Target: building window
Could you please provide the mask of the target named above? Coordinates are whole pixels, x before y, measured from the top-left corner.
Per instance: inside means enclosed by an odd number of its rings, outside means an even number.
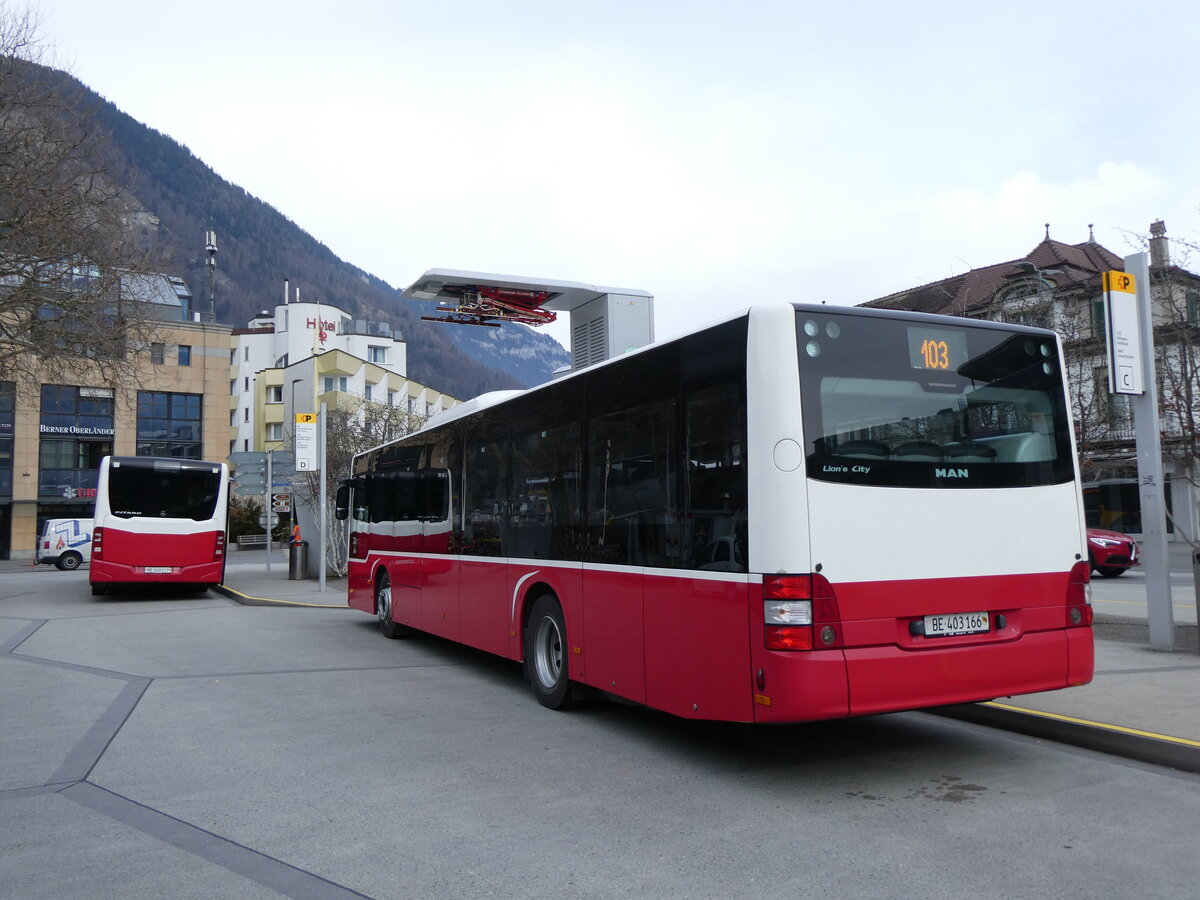
[[[1107,366],[1100,366],[1093,369],[1093,387],[1097,417],[1113,432],[1121,432],[1132,431],[1133,425],[1129,395],[1109,393]]]
[[[180,345],[178,348],[178,366],[190,366],[192,346],[184,345]]]
[[[250,380],[247,375],[244,379],[244,392],[249,392],[250,388],[249,380]]]
[[[385,365],[387,361],[387,348],[383,346],[368,346],[368,361],[376,364]]]
[[[1186,295],[1186,308],[1187,324],[1194,325],[1200,324],[1200,292],[1190,291]]]
[[[250,348],[248,344],[244,348],[244,354],[243,358],[245,362],[249,360],[249,350]]]
[[[249,421],[249,407],[243,408],[243,422],[248,423]]]
[[[231,348],[230,353],[230,364],[231,366],[236,364],[236,348]]]
[[[396,398],[397,392],[393,390],[389,390],[387,393],[387,404],[390,408],[396,406]]]
[[[202,395],[196,394],[140,391],[138,395],[136,455],[199,459],[203,459],[202,428]]]
[[[151,360],[152,364],[163,364],[165,359],[165,345],[162,343],[155,342],[151,344]]]
[[[1096,337],[1104,336],[1105,332],[1105,301],[1101,298],[1093,301],[1091,305],[1092,313],[1091,319],[1092,329],[1092,335]]]
[[[334,379],[330,376],[324,376],[322,380],[324,394],[334,391]]]
[[[238,393],[236,385],[236,379],[230,379],[230,395],[235,397]]]
[[[0,382],[0,497],[12,497],[13,446],[13,439],[15,400],[15,382]]]
[[[38,495],[68,499],[95,496],[96,479],[100,458],[111,453],[114,430],[114,402],[112,389],[53,385],[42,385],[41,398]]]
[[[407,398],[407,413],[411,415],[414,414],[414,410],[415,398],[410,395]]]
[[[270,441],[283,441],[283,428],[282,423],[268,423],[266,427],[266,439]]]
[[[266,389],[266,403],[283,403],[283,389],[282,385],[269,385]]]
[[[370,384],[366,384],[364,388],[364,397],[367,401],[371,401],[373,398],[373,386]]]

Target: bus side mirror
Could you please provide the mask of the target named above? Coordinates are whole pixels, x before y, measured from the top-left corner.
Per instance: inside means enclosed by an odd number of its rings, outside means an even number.
[[[335,506],[334,515],[337,520],[346,520],[349,516],[350,488],[349,484],[342,484],[337,489],[335,497]]]

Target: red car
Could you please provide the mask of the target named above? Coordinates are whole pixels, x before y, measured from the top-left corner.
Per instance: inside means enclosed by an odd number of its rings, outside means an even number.
[[[1139,565],[1137,543],[1125,534],[1104,529],[1090,527],[1086,529],[1090,565],[1097,573],[1104,577],[1117,577],[1133,566]]]

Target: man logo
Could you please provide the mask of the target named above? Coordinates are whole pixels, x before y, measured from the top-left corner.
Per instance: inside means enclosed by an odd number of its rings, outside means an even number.
[[[968,478],[969,474],[968,469],[964,468],[935,468],[935,476],[941,478]]]

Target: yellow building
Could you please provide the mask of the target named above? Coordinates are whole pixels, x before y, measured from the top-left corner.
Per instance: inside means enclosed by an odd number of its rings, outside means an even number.
[[[92,516],[98,464],[103,455],[139,455],[224,460],[228,450],[229,326],[191,321],[163,321],[156,326],[156,339],[130,379],[118,384],[103,381],[98,369],[94,377],[64,376],[53,360],[43,361],[35,377],[0,380],[0,558],[32,559],[41,523],[47,518]],[[178,292],[183,283],[166,277]]]

